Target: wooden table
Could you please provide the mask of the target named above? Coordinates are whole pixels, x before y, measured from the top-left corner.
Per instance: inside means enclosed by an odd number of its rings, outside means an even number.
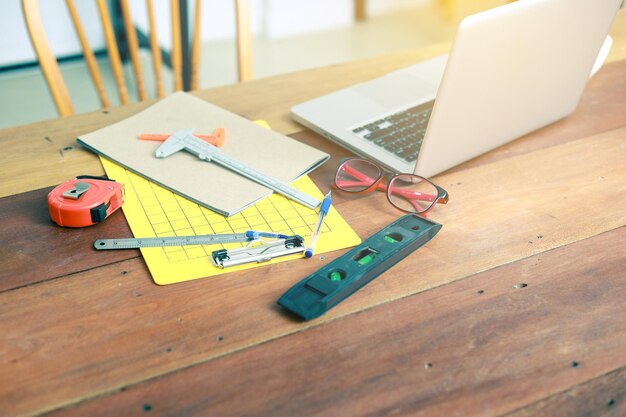
[[[48,218],[45,196],[54,185],[77,174],[103,174],[98,158],[75,145],[74,137],[124,118],[151,104],[143,103],[1,130],[0,188],[0,416],[29,415],[290,416],[440,415],[447,416],[626,415],[626,15],[622,10],[612,30],[616,43],[609,61],[589,83],[575,114],[434,178],[451,195],[450,204],[436,208],[430,218],[445,225],[437,237],[324,316],[306,323],[286,315],[275,303],[285,290],[343,252],[163,287],[154,284],[138,251],[96,252],[90,245],[105,230],[109,236],[132,236],[120,211],[101,225],[73,231],[54,226]],[[445,51],[449,45],[437,45],[430,48],[198,92],[198,96],[251,119],[266,118],[275,129],[331,153],[333,159],[311,175],[322,191],[328,190],[337,160],[347,152],[289,120],[288,109],[295,103]],[[360,199],[336,195],[335,207],[364,239],[399,216],[380,193]]]

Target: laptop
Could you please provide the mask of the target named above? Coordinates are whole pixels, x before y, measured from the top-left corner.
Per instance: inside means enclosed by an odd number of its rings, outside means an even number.
[[[609,29],[622,0],[521,0],[464,18],[459,25],[450,54],[434,58],[366,82],[294,106],[291,110],[292,118],[360,156],[377,162],[390,172],[433,176],[448,169],[566,116],[574,111],[597,60],[601,65],[610,47]]]

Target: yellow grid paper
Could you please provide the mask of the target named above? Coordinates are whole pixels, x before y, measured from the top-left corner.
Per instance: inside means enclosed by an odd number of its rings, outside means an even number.
[[[101,161],[108,177],[124,184],[125,200],[122,210],[135,237],[185,236],[207,234],[240,233],[249,230],[265,231],[291,235],[301,235],[307,243],[317,220],[317,212],[275,193],[239,213],[227,218],[203,207],[137,175],[114,163],[101,157]],[[229,249],[245,246],[239,242],[225,245],[201,245],[154,248],[142,248],[141,252],[156,284],[165,285],[261,266],[271,263],[297,259],[306,262],[300,254],[279,257],[263,264],[251,263],[222,269],[213,265],[209,257],[213,251],[224,248]],[[331,206],[315,248],[315,253],[319,254],[358,245],[361,240],[335,209]],[[294,187],[321,200],[324,196],[307,175],[291,183]]]

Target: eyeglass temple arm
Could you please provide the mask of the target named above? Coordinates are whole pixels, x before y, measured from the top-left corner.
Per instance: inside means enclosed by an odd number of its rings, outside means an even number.
[[[363,181],[358,181],[340,180],[336,180],[336,185],[340,188],[347,188],[361,186],[366,186],[372,183],[367,183]]]
[[[437,199],[436,195],[429,194],[416,192],[402,189],[391,188],[391,193],[399,196],[408,200],[416,200],[433,202]]]

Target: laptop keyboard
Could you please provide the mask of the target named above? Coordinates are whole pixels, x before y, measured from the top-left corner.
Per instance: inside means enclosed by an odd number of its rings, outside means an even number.
[[[352,132],[358,136],[367,140],[389,152],[408,162],[416,161],[419,153],[426,130],[427,125],[431,114],[434,100],[387,116],[352,129]]]

